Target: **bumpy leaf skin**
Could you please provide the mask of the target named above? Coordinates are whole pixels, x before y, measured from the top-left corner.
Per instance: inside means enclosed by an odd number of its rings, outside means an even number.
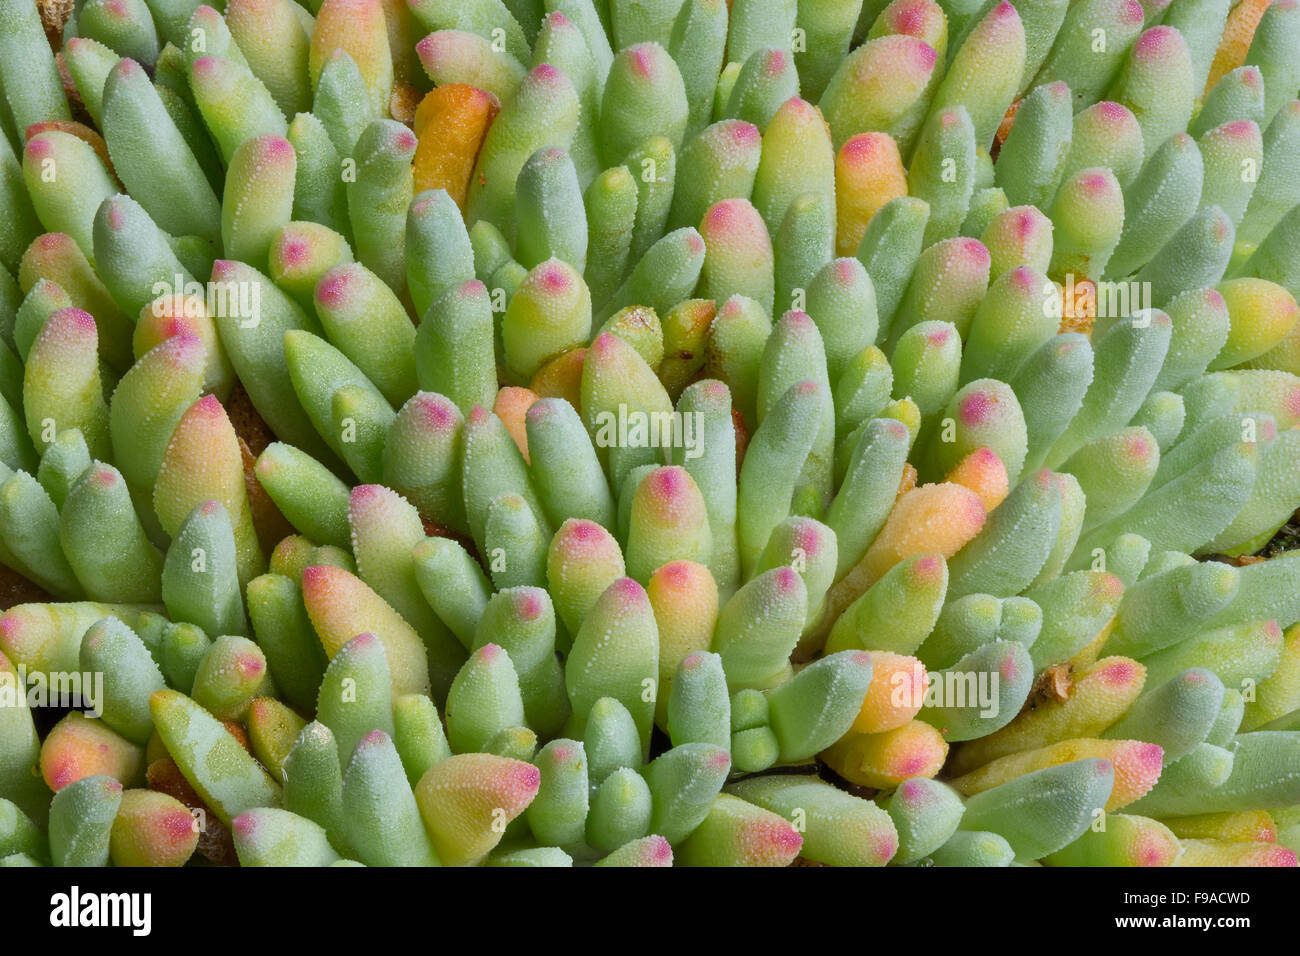
[[[416,362],[412,352],[417,335],[395,293],[370,270],[358,263],[347,263],[333,268],[324,273],[316,284],[313,303],[328,339],[353,362],[376,386],[392,405],[399,406],[416,390]]]
[[[109,776],[97,775],[83,778],[59,791],[51,802],[49,828],[50,857],[54,865],[95,867],[108,865],[111,828],[122,799],[122,784]]]
[[[1054,80],[1063,80],[1068,83],[1080,108],[1097,100],[1120,68],[1124,55],[1137,37],[1143,25],[1144,12],[1136,0],[1091,0],[1082,4],[1071,4],[1049,53],[1035,81],[1040,84]],[[1096,50],[1092,42],[1096,30],[1102,30],[1107,39],[1104,49]]]
[[[154,723],[170,754],[180,767],[186,778],[221,821],[227,823],[244,811],[259,806],[275,807],[281,803],[281,789],[216,719],[191,699],[173,690],[160,690],[151,695],[151,707]]]
[[[236,435],[224,408],[212,395],[194,402],[180,419],[162,460],[153,493],[154,508],[165,530],[176,535],[194,507],[209,499],[219,501],[227,513],[234,535],[239,580],[242,585],[265,570],[265,559],[257,539],[245,486],[242,462]]]
[[[797,308],[806,297],[799,292],[806,291],[820,271],[831,261],[835,251],[835,210],[830,196],[820,192],[809,192],[798,196],[789,205],[778,229],[773,236],[775,260],[775,300],[778,306]]]
[[[924,553],[907,558],[892,567],[859,598],[840,615],[827,638],[826,649],[831,652],[852,649],[871,649],[903,654],[913,653],[933,627],[943,605],[949,582],[948,568],[942,554]]]
[[[257,459],[256,470],[258,481],[289,521],[314,541],[341,546],[349,543],[349,532],[347,520],[348,490],[341,480],[320,463],[291,445],[277,442],[268,446]]]
[[[1253,33],[1245,61],[1249,65],[1258,67],[1263,79],[1265,99],[1263,111],[1266,120],[1276,116],[1300,84],[1300,73],[1294,60],[1287,51],[1294,50],[1294,44],[1300,36],[1300,15],[1293,6],[1284,4],[1277,9],[1265,9]]]
[[[308,723],[291,708],[273,697],[262,696],[254,699],[249,706],[247,720],[249,739],[255,757],[276,776],[283,780],[283,765],[299,734]]]
[[[1235,119],[1251,120],[1262,127],[1265,121],[1264,108],[1264,90],[1262,77],[1258,67],[1244,66],[1233,70],[1224,76],[1207,93],[1201,109],[1192,122],[1188,132],[1198,137],[1216,127]]]
[[[801,812],[806,818],[801,855],[831,865],[881,866],[893,857],[899,842],[893,823],[885,812],[873,802],[850,796],[822,782],[806,778],[774,776],[747,780],[731,786],[728,791],[752,803],[789,818]]]
[[[573,163],[577,174],[579,195],[600,171],[597,119],[603,87],[612,61],[612,52],[603,33],[587,38],[581,25],[558,9],[542,18],[534,39],[532,66],[550,63],[562,70],[571,80],[579,97],[580,109],[578,123],[571,149]],[[590,51],[604,42],[601,52],[604,63],[598,64]],[[541,14],[526,13],[523,18],[528,22]],[[577,17],[581,20],[590,12],[589,8]],[[581,217],[581,209],[576,209],[577,216]]]
[[[1236,736],[1236,746],[1231,755],[1230,770],[1218,785],[1192,787],[1173,793],[1160,788],[1130,809],[1143,813],[1158,812],[1164,815],[1183,815],[1213,812],[1238,812],[1288,804],[1295,787],[1295,782],[1276,772],[1293,756],[1300,740],[1295,733],[1272,731],[1258,731]],[[1193,754],[1183,759],[1190,760]]]
[[[719,592],[706,566],[682,559],[664,564],[651,575],[646,587],[659,632],[659,685],[656,692],[656,720],[662,727],[669,718],[669,708],[672,698],[671,690],[679,664],[696,652],[708,650],[718,615]]]
[[[1124,230],[1108,264],[1106,275],[1111,278],[1132,272],[1146,265],[1163,244],[1173,238],[1199,204],[1204,175],[1204,164],[1200,150],[1194,139],[1184,132],[1172,136],[1157,148],[1125,193],[1125,213]]]
[[[103,128],[116,174],[163,230],[175,235],[196,235],[215,240],[220,236],[220,204],[188,143],[172,121],[142,67],[132,59],[122,59],[111,69],[105,82],[102,106]]]
[[[797,643],[806,618],[807,592],[802,578],[786,565],[758,575],[736,592],[721,610],[711,649],[721,655],[729,685],[735,688],[776,686],[790,672],[788,657]]]
[[[54,503],[35,478],[25,471],[9,472],[0,487],[0,538],[3,542],[6,562],[55,595],[66,597],[76,597],[82,595],[82,588],[59,543],[59,515]]]
[[[113,680],[106,683],[104,700],[101,707],[106,724],[137,744],[147,741],[154,728],[149,709],[149,696],[154,691],[164,689],[165,682],[146,646],[132,630],[116,618],[105,618],[91,627],[82,638],[80,663],[90,672],[113,673]]]
[[[941,846],[922,861],[921,865],[948,867],[1004,867],[1014,864],[1015,853],[1010,844],[999,834],[988,831],[972,831],[958,830]]]
[[[589,793],[587,769],[583,745],[577,741],[560,738],[550,742],[540,750],[534,760],[541,773],[538,795],[525,812],[525,817],[534,836],[544,844],[573,845],[583,841],[589,806]]]
[[[1052,866],[1171,866],[1183,849],[1173,831],[1164,823],[1149,818],[1124,814],[1108,815],[1106,831],[1097,832],[1090,829],[1073,842],[1047,857],[1046,863]]]
[[[212,642],[200,628],[189,623],[165,624],[158,640],[159,663],[164,676],[170,685],[187,693],[192,689],[198,669],[211,646]]]
[[[937,727],[946,739],[952,741],[982,737],[1003,727],[1016,716],[1031,691],[1034,671],[1028,652],[1015,641],[994,641],[983,646],[962,658],[946,671],[933,671],[929,675],[934,685],[944,688],[941,705],[921,707],[918,718]],[[968,694],[965,701],[953,701],[948,696],[953,688],[972,679],[979,682],[996,680],[998,688],[995,701],[978,693],[973,701]]]
[[[1144,579],[1127,592],[1106,647],[1106,651],[1142,657],[1179,642],[1193,629],[1198,629],[1231,602],[1239,591],[1240,571],[1229,566],[1210,564],[1189,564]]]
[[[1240,728],[1247,732],[1268,725],[1275,720],[1282,719],[1294,709],[1291,705],[1295,699],[1297,682],[1296,673],[1297,636],[1300,630],[1293,626],[1284,633],[1282,655],[1277,667],[1267,679],[1261,681],[1254,700],[1247,703]]]
[[[677,850],[676,856],[684,865],[707,866],[785,866],[792,862],[802,845],[802,839],[790,823],[782,817],[729,794],[720,794],[713,803],[707,816]]]
[[[13,803],[17,814],[29,815],[43,821],[48,813],[49,791],[39,770],[41,742],[37,735],[25,693],[19,692],[18,672],[5,654],[0,651],[0,685],[6,694],[14,691],[14,706],[0,710],[0,727],[4,732],[0,749],[0,793],[5,801]]]
[[[783,104],[764,133],[761,157],[754,184],[753,204],[765,221],[770,235],[778,234],[793,203],[803,195],[813,194],[822,198],[831,214],[826,241],[833,246],[834,234],[833,211],[835,207],[834,152],[821,112],[810,103],[796,97]]]
[[[1133,45],[1112,91],[1112,98],[1131,110],[1141,124],[1147,159],[1171,135],[1186,128],[1191,117],[1197,91],[1193,88],[1193,69],[1189,50],[1180,32],[1168,26],[1155,26],[1143,33]]]
[[[720,656],[706,652],[688,653],[682,660],[670,684],[666,685],[670,690],[667,708],[667,721],[670,738],[674,746],[690,743],[708,743],[725,748],[730,745],[731,727],[730,704]]]
[[[943,765],[948,753],[948,745],[938,730],[923,721],[914,720],[896,729],[878,734],[848,734],[821,754],[821,759],[841,776],[855,784],[882,789],[892,789],[911,776],[934,777]]]
[[[293,365],[304,360],[303,352],[311,351],[311,339],[295,343],[287,333],[304,332],[317,337],[321,329],[315,320],[256,269],[233,260],[217,260],[212,269],[212,282],[221,285],[226,294],[217,300],[218,310],[214,318],[224,351],[257,408],[280,437],[333,469],[339,461],[331,438],[317,432],[315,423],[327,421],[328,413],[315,405],[310,396],[305,405],[293,385]],[[305,360],[318,365],[327,379],[343,375],[329,358],[314,355]],[[255,302],[259,308],[253,314],[242,314],[245,306]],[[247,292],[248,300],[241,305],[240,291]]]
[[[752,122],[763,130],[784,101],[799,93],[799,82],[793,58],[788,49],[775,46],[766,46],[753,50],[744,61],[733,86],[723,112],[729,117]]]
[[[61,507],[59,522],[59,536],[63,551],[89,597],[96,600],[115,598],[137,603],[157,603],[161,598],[162,555],[149,541],[136,513],[124,479],[116,469],[98,462],[88,466],[71,487]]]
[[[730,757],[725,749],[702,743],[690,743],[670,749],[646,766],[643,772],[650,787],[653,801],[650,830],[671,843],[683,841],[708,815],[713,801],[721,790],[731,765]]]
[[[1282,634],[1277,622],[1271,620],[1231,626],[1188,639],[1173,647],[1143,658],[1152,679],[1161,682],[1189,667],[1204,667],[1213,671],[1228,686],[1240,686],[1247,681],[1258,682],[1268,677],[1276,670],[1282,655]]]
[[[965,237],[943,239],[926,248],[918,258],[899,311],[899,317],[906,319],[906,324],[892,321],[889,325],[890,342],[895,344],[906,329],[926,320],[950,321],[963,337],[968,333],[975,312],[987,289],[991,266],[990,251],[978,240]]]
[[[866,6],[861,15],[861,21],[875,21],[860,23],[858,33],[865,32],[868,39],[874,39],[881,36],[900,35],[915,36],[934,48],[940,59],[946,62],[956,53],[956,47],[949,48],[949,17],[953,19],[953,25],[968,28],[970,24],[960,19],[960,14],[955,10],[948,13],[937,3],[905,0],[895,3],[875,3],[874,6],[884,8],[874,12],[871,6]],[[955,30],[952,34],[954,41],[961,38]],[[964,15],[970,11],[960,11]]]
[[[908,156],[925,115],[928,96],[940,67],[936,50],[922,40],[907,35],[887,35],[870,40],[849,54],[832,75],[819,102],[831,128],[837,149],[853,135],[865,131],[887,132],[896,140],[903,155]]]
[[[473,647],[480,650],[492,642],[506,651],[516,671],[525,720],[528,726],[547,736],[556,734],[569,715],[569,705],[565,694],[563,673],[555,654],[556,618],[548,594],[539,587],[521,587],[499,591],[488,600],[474,633]]]
[[[916,651],[916,657],[928,667],[948,667],[968,653],[996,639],[1004,608],[1003,601],[989,594],[969,594],[945,603],[934,627]]]
[[[1138,282],[1149,282],[1152,301],[1156,303],[1166,302],[1180,292],[1214,284],[1222,277],[1229,261],[1235,235],[1232,223],[1225,212],[1216,205],[1201,209],[1179,229],[1137,274]]]
[[[241,637],[222,635],[212,642],[197,667],[191,693],[195,701],[219,719],[247,723],[250,704],[258,696],[274,696],[275,687],[269,673],[264,655],[255,643]]]
[[[835,532],[838,552],[836,578],[842,578],[863,557],[869,544],[884,525],[894,503],[909,447],[909,436],[904,425],[892,419],[876,419],[866,425],[856,444],[845,478],[827,514],[826,523]]]
[[[592,705],[584,735],[584,746],[587,754],[589,780],[596,787],[615,771],[622,768],[639,769],[643,762],[641,755],[639,732],[630,712],[623,704],[613,697],[602,697]]]
[[[486,754],[459,754],[438,762],[426,771],[414,791],[425,828],[443,865],[456,866],[472,862],[489,853],[501,841],[502,829],[496,822],[503,817],[507,823],[520,815],[538,794],[541,778],[539,768],[518,760]]]
[[[613,772],[593,792],[585,829],[585,838],[588,845],[601,852],[611,852],[633,840],[643,838],[650,822],[652,798],[649,787],[644,778],[629,768],[623,767]]]
[[[1193,66],[1194,90],[1203,91],[1229,15],[1230,0],[1193,0],[1189,3],[1170,6],[1165,12],[1164,24],[1178,29],[1182,34],[1187,45]]]
[[[574,712],[569,725],[580,733],[596,700],[607,695],[618,699],[634,717],[641,739],[643,754],[648,752],[649,738],[653,718],[658,668],[658,633],[651,606],[643,588],[630,578],[621,578],[609,586],[596,602],[576,633],[565,667],[565,678]]]
[[[1074,684],[1069,697],[1062,701],[1050,701],[1038,708],[1020,715],[1004,728],[983,738],[967,742],[955,754],[953,768],[956,773],[964,773],[1001,756],[1068,739],[1095,735],[1116,721],[1140,694],[1145,681],[1146,671],[1142,665],[1128,658],[1107,657],[1088,668]]]
[[[1238,278],[1220,283],[1217,288],[1226,303],[1230,323],[1227,341],[1209,365],[1210,370],[1219,370],[1243,364],[1283,341],[1294,329],[1300,312],[1291,293],[1277,284],[1258,279]]]
[[[1103,166],[1111,168],[1120,184],[1126,190],[1131,186],[1143,166],[1144,152],[1141,128],[1136,118],[1127,107],[1109,100],[1103,100],[1080,112],[1073,120],[1070,150],[1061,173],[1063,180],[1085,168]]]
[[[1144,694],[1122,718],[1103,732],[1102,736],[1109,739],[1133,738],[1150,741],[1163,749],[1165,766],[1180,759],[1206,740],[1217,718],[1224,698],[1223,683],[1211,672],[1202,668],[1190,668]]]
[[[898,849],[891,862],[902,864],[920,860],[944,845],[955,834],[965,810],[961,797],[948,785],[923,777],[913,777],[901,783],[893,793],[882,802],[898,833]]]
[[[247,587],[247,608],[253,629],[273,673],[279,675],[277,683],[287,699],[296,706],[309,708],[314,705],[326,662],[324,652],[303,606],[299,585],[292,579],[276,573],[254,578]]]
[[[0,24],[0,57],[5,65],[0,74],[15,122],[20,130],[25,130],[29,125],[52,118],[71,119],[49,43],[42,45],[43,33],[39,12],[24,5],[16,5],[6,10]]]
[[[305,606],[327,656],[332,659],[354,636],[372,628],[382,644],[391,668],[393,693],[426,693],[429,685],[426,652],[416,632],[393,608],[356,576],[341,568],[314,564],[303,572],[302,587]]]
[[[187,807],[175,798],[156,790],[123,790],[116,816],[113,821],[109,841],[110,858],[115,866],[143,866],[182,867],[195,851],[200,834],[196,820]]]
[[[838,150],[836,158],[836,200],[837,222],[836,251],[838,255],[854,255],[869,224],[879,210],[892,200],[908,194],[908,183],[898,145],[889,134],[881,132],[864,132],[851,137]]]
[[[84,255],[93,263],[92,223],[95,213],[102,201],[116,193],[116,185],[105,165],[83,139],[66,132],[51,130],[29,137],[23,152],[23,176],[31,203],[43,226],[49,231],[63,233],[72,237]]]
[[[592,302],[589,290],[574,266],[557,258],[550,258],[533,266],[515,290],[501,323],[501,329],[507,367],[518,380],[527,381],[550,359],[561,353],[581,345],[590,337],[592,326]]]
[[[1015,7],[1008,1],[996,5],[973,27],[954,55],[930,105],[930,116],[947,107],[958,105],[966,107],[974,124],[976,145],[987,149],[992,142],[999,123],[1018,90],[1026,58],[1026,39],[1024,26]]]
[[[872,278],[876,292],[881,338],[888,333],[923,248],[923,237],[929,215],[929,204],[911,197],[900,197],[885,204],[871,220],[855,254]]]
[[[908,172],[908,193],[929,203],[931,213],[923,239],[927,246],[940,239],[951,237],[957,233],[968,211],[975,185],[976,163],[976,131],[966,107],[959,104],[941,111],[932,113],[922,128]]]
[[[741,469],[738,497],[738,531],[742,569],[752,571],[775,525],[788,514],[791,498],[795,491],[799,469],[817,439],[817,432],[806,427],[806,421],[825,419],[830,397],[824,387],[806,379],[790,386],[774,405],[755,434]]]
[[[1161,774],[1162,752],[1160,746],[1137,740],[1104,740],[1082,738],[1059,742],[1049,746],[1000,758],[971,773],[953,780],[953,786],[967,796],[981,793],[1032,772],[1084,759],[1101,759],[1109,762],[1114,769],[1114,783],[1103,809],[1109,813],[1129,805],[1149,791]]]
[[[1087,529],[1126,511],[1138,501],[1149,485],[1159,462],[1159,447],[1154,436],[1143,426],[1120,430],[1090,442],[1073,455],[1062,467],[1077,477],[1090,505],[1082,526]]]
[[[938,428],[932,428],[928,436],[927,453],[920,461],[923,477],[938,477],[952,472],[969,455],[982,447],[991,450],[1003,463],[1009,483],[1015,484],[1020,478],[1027,452],[1028,436],[1024,410],[1012,388],[993,378],[983,378],[972,381],[952,395],[939,417]]]
[[[414,787],[426,770],[435,763],[452,755],[435,703],[426,695],[403,695],[393,702],[394,742],[408,779]]]
[[[995,181],[1005,191],[1008,202],[1015,205],[1047,206],[1062,177],[1071,146],[1073,118],[1069,87],[1060,82],[1039,86],[1027,96],[1017,112],[1015,122],[1001,150],[995,169]]]
[[[1108,798],[1114,781],[1114,770],[1109,760],[1088,758],[1033,772],[968,799],[962,822],[963,830],[994,829],[1006,837],[1020,859],[1035,859],[1049,854],[1074,841],[1086,831],[1096,811],[1101,809]]]
[[[440,862],[422,823],[419,808],[390,736],[381,730],[374,730],[362,738],[343,775],[342,800],[345,833],[364,863],[375,866],[436,866]]]
[[[0,260],[6,271],[17,270],[28,246],[41,232],[41,225],[24,184],[20,154],[16,155],[7,135],[0,147],[0,206],[7,216],[4,227],[0,232]],[[5,283],[6,300],[17,297],[19,290],[13,282],[13,277],[9,275],[9,280]]]
[[[270,808],[256,808],[244,812],[234,819],[231,827],[235,848],[241,866],[327,866],[338,860],[339,856],[330,845],[325,830],[310,820],[285,810]]]
[[[467,203],[471,218],[484,218],[513,234],[514,189],[516,180],[528,157],[544,146],[568,147],[578,124],[580,103],[572,84],[560,70],[544,63],[524,77],[514,95],[508,100],[485,138],[470,185]]]
[[[793,516],[786,519],[774,529],[758,566],[759,573],[789,563],[803,579],[808,599],[807,623],[809,627],[815,626],[821,616],[825,597],[834,579],[838,550],[834,533],[829,527],[814,519],[801,516]]]
[[[352,852],[343,833],[342,772],[338,748],[332,732],[323,723],[311,722],[300,732],[284,762],[284,804],[287,809],[316,823],[326,829],[330,842],[336,850],[348,854]]]
[[[780,748],[779,760],[792,763],[810,759],[815,753],[845,734],[858,714],[871,680],[872,663],[870,654],[851,651],[828,656],[811,665],[768,695],[772,727]]]
[[[961,383],[965,384],[980,377],[1009,381],[1032,355],[1055,336],[1058,324],[1051,311],[1043,308],[1044,298],[1055,292],[1044,272],[1021,265],[1008,271],[992,280],[987,294],[973,318],[961,360]]]
[[[447,627],[431,612],[420,590],[412,550],[425,540],[425,531],[417,510],[397,493],[378,485],[359,485],[352,490],[347,511],[351,544],[359,576],[398,611],[415,629],[426,647],[431,678],[436,692],[440,698],[464,660],[462,650]]]
[[[162,569],[161,596],[174,618],[196,624],[210,634],[225,635],[245,634],[248,629],[238,575],[237,551],[228,511],[217,500],[208,500],[197,504],[182,523],[169,547]]]
[[[803,382],[815,382],[824,397],[820,409],[820,424],[809,452],[797,475],[791,497],[793,510],[819,514],[831,496],[834,434],[834,409],[823,341],[816,325],[805,312],[790,310],[776,322],[760,356],[758,374],[757,417],[760,427],[776,405],[786,398],[788,390],[800,387]]]
[[[1124,199],[1119,182],[1111,170],[1104,167],[1093,167],[1077,172],[1064,182],[1052,202],[1049,213],[1055,227],[1053,254],[1048,274],[1063,283],[1070,277],[1100,278],[1120,238],[1125,216]]]
[[[97,460],[109,459],[108,411],[101,384],[97,348],[98,329],[90,314],[71,306],[52,312],[36,336],[26,357],[22,383],[22,402],[29,434],[37,451],[43,453],[59,432],[70,427],[80,430],[90,452]]]
[[[103,282],[92,267],[87,256],[72,237],[62,233],[46,233],[31,240],[16,267],[19,286],[12,291],[15,296],[20,292],[31,298],[40,288],[45,294],[41,311],[47,314],[56,308],[75,305],[97,317],[98,323],[111,332],[114,340],[100,343],[105,359],[118,371],[124,370],[129,365],[131,338],[130,319],[114,302]],[[20,337],[19,305],[16,301],[9,309],[13,314],[10,345],[25,359],[31,340],[40,331],[40,323],[31,318]]]
[[[587,259],[587,224],[582,205],[582,191],[573,161],[565,151],[553,148],[540,150],[532,155],[521,169],[517,183],[516,216],[520,231],[517,254],[521,264],[530,269],[550,259],[558,259],[568,263],[580,274],[585,268]]]
[[[1256,476],[1259,453],[1256,444],[1243,442],[1229,445],[1194,467],[1150,492],[1130,515],[1105,523],[1081,539],[1070,562],[1070,567],[1081,567],[1092,548],[1112,541],[1122,523],[1125,531],[1143,535],[1158,549],[1196,551],[1227,526],[1248,499]],[[1176,496],[1181,501],[1185,521],[1193,512],[1200,527],[1177,529],[1171,518],[1171,507]]]
[[[671,867],[673,860],[672,847],[664,837],[656,834],[630,841],[596,862],[593,866],[612,867]]]
[[[445,86],[465,85],[477,88],[503,101],[509,98],[524,76],[524,64],[503,49],[496,49],[486,37],[463,30],[435,30],[415,45],[416,55],[429,78],[440,87]]]

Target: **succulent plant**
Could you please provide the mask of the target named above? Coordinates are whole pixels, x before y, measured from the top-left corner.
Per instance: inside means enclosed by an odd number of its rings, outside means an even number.
[[[33,0],[0,0],[0,556],[10,592],[0,622],[0,865],[734,866],[1296,865],[1300,835],[1300,552],[1274,540],[1300,505],[1300,5],[1256,2],[691,0],[226,0],[223,11],[188,0],[78,3],[53,49]]]

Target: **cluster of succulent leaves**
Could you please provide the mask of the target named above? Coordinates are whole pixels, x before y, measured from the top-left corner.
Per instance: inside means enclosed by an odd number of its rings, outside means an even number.
[[[1300,7],[1292,0],[412,0],[85,0],[76,4],[55,56],[33,0],[0,0],[0,561],[49,593],[0,616],[0,858],[8,865],[178,865],[202,859],[251,865],[786,865],[796,858],[833,865],[1296,865],[1300,818],[1300,552],[1240,565],[1204,557],[1258,552],[1300,503]],[[73,711],[40,736],[27,699],[72,673],[103,677],[98,716]],[[272,440],[236,433],[234,408],[254,409]]]

